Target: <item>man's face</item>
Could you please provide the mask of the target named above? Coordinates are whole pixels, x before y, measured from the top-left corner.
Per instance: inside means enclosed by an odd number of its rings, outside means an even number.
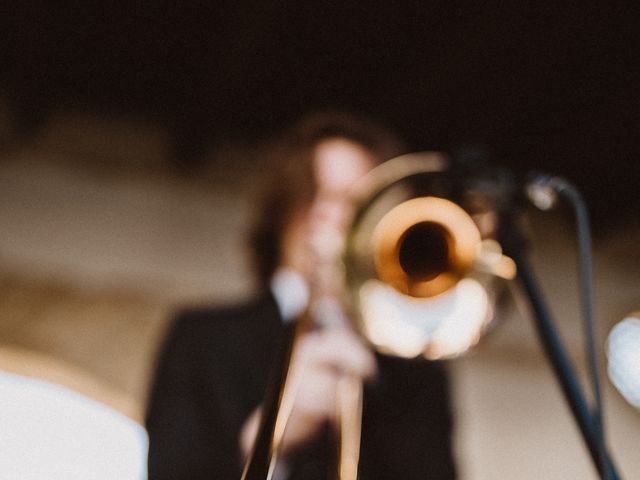
[[[295,215],[285,233],[283,241],[283,264],[296,270],[306,276],[310,275],[316,267],[317,262],[327,258],[333,258],[339,251],[351,214],[350,191],[354,184],[374,166],[374,160],[370,152],[363,147],[346,139],[336,138],[323,141],[315,148],[313,164],[316,186],[316,193],[309,207]]]

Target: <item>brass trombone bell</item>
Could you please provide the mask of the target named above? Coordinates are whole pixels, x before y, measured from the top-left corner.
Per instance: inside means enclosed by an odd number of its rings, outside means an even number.
[[[479,219],[491,218],[490,202],[478,205],[479,194],[471,186],[468,197],[447,198],[448,164],[442,155],[435,153],[421,153],[392,159],[371,172],[359,192],[360,203],[347,238],[345,268],[350,302],[361,333],[379,352],[404,357],[424,356],[433,359],[460,355],[477,343],[481,334],[493,319],[499,279],[512,279],[515,275],[515,263],[502,254],[500,246],[493,237],[496,228],[480,228],[484,224]]]

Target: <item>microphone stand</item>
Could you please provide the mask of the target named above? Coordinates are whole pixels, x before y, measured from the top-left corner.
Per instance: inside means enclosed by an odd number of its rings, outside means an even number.
[[[517,266],[518,278],[526,294],[533,312],[537,334],[555,374],[581,433],[596,468],[602,479],[620,480],[612,459],[599,435],[593,414],[586,400],[569,357],[556,329],[555,324],[530,264],[525,250],[523,237],[515,223],[507,218],[503,223],[502,244],[506,254],[514,260]]]

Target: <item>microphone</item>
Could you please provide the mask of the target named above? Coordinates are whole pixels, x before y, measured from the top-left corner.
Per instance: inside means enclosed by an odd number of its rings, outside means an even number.
[[[608,336],[606,344],[606,353],[608,361],[607,372],[610,380],[627,402],[636,408],[640,408],[640,312],[634,312],[615,325]]]
[[[538,173],[533,173],[529,178],[525,185],[524,190],[527,197],[539,210],[546,211],[552,209],[558,204],[558,195],[571,189],[571,185],[566,180],[561,177],[553,175]]]

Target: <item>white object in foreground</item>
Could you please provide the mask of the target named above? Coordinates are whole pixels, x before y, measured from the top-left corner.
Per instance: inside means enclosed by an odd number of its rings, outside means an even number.
[[[0,480],[146,480],[147,435],[143,427],[126,416],[102,404],[64,387],[43,381],[0,371]]]

